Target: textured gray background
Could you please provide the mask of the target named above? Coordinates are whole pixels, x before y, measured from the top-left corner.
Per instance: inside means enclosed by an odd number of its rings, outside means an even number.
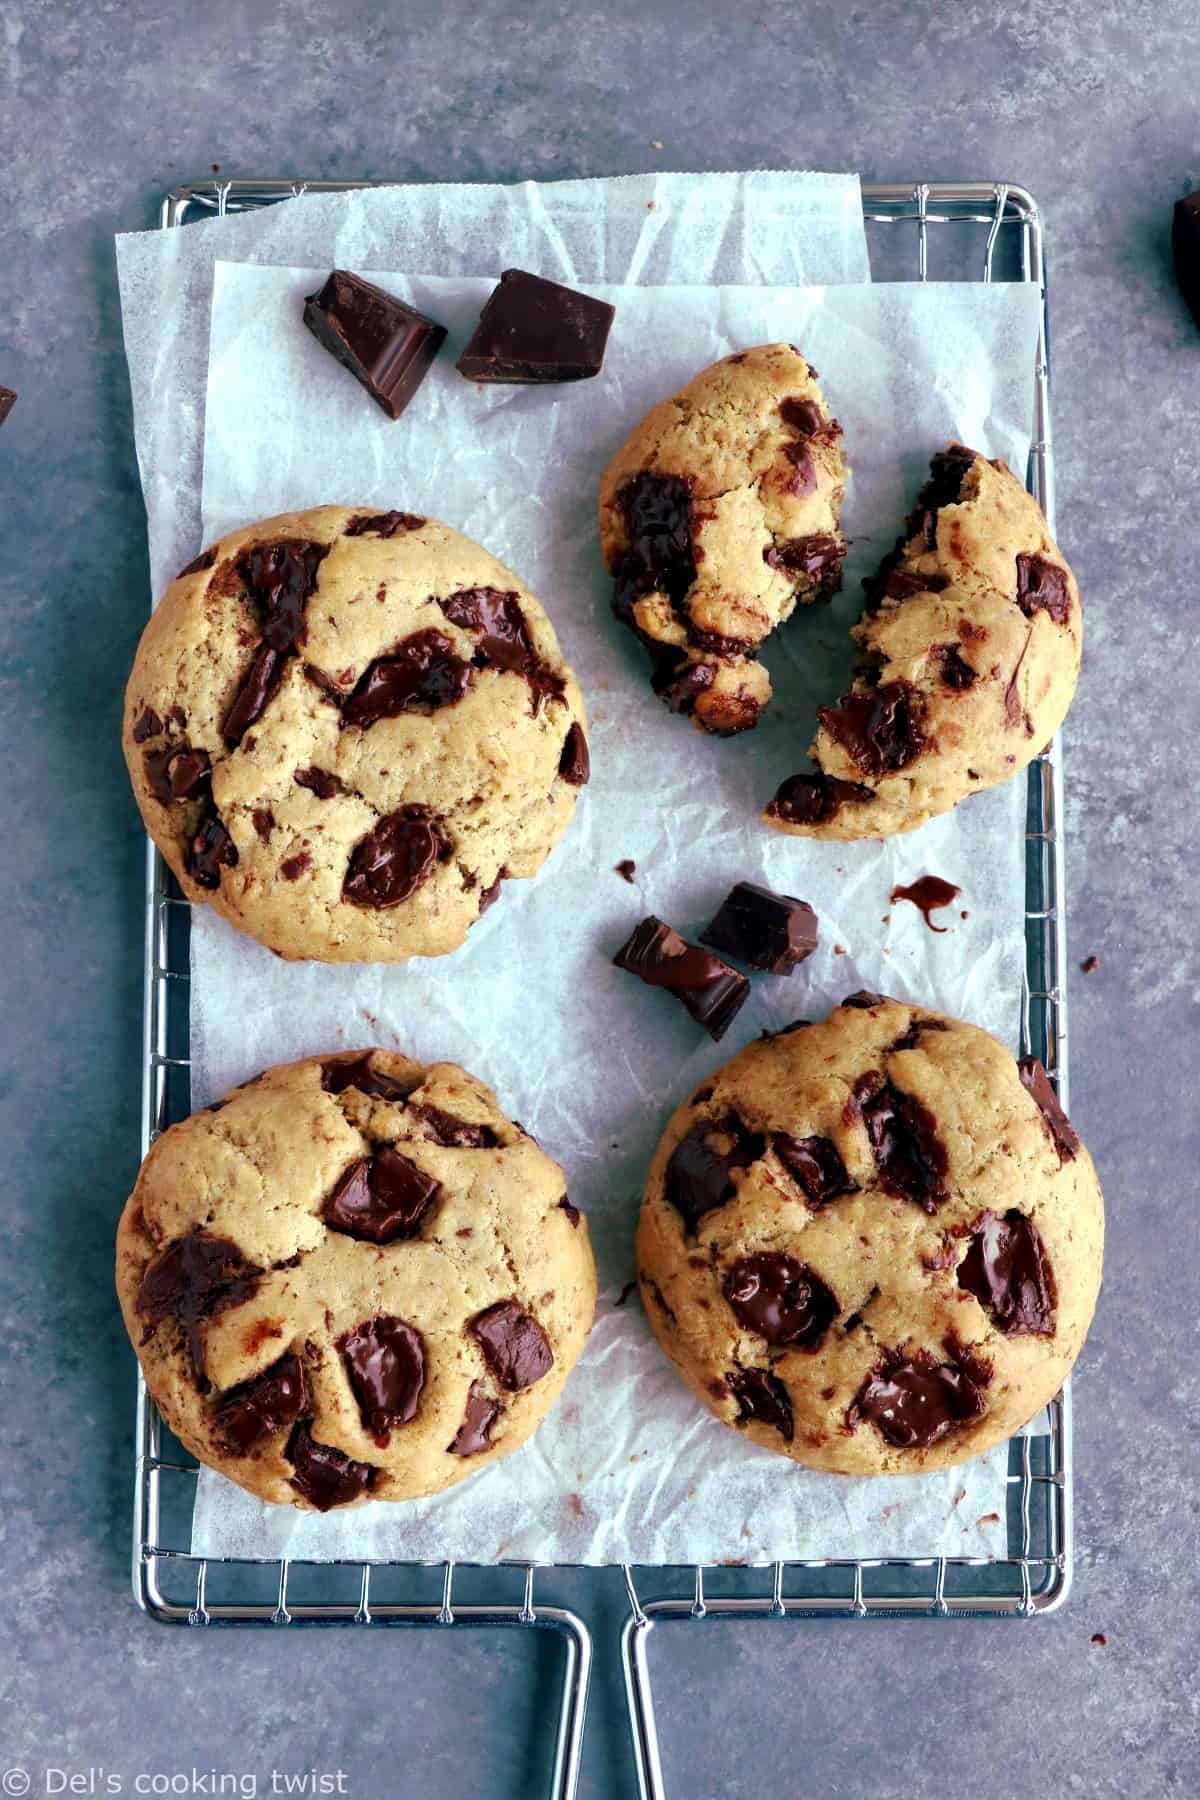
[[[664,1747],[676,1794],[858,1796],[1195,1793],[1200,1786],[1193,1673],[1196,1618],[1194,1430],[1195,1061],[1195,538],[1200,339],[1172,287],[1167,242],[1170,203],[1200,181],[1195,0],[852,6],[703,5],[411,4],[390,18],[367,0],[94,6],[5,1],[0,13],[0,377],[22,396],[0,439],[0,728],[4,736],[3,1163],[9,1209],[0,1259],[5,1405],[0,1765],[93,1767],[131,1778],[139,1771],[344,1769],[351,1794],[525,1795],[542,1789],[549,1658],[524,1635],[185,1632],[155,1626],[134,1613],[126,1585],[133,1364],[110,1293],[110,1234],[136,1164],[142,838],[117,751],[119,692],[147,606],[144,540],[117,310],[112,233],[147,222],[162,187],[206,171],[437,179],[509,178],[754,165],[856,167],[868,178],[1007,176],[1038,195],[1049,223],[1060,527],[1089,606],[1084,681],[1067,727],[1072,962],[1098,952],[1099,972],[1073,981],[1073,1113],[1103,1173],[1111,1230],[1105,1294],[1077,1382],[1080,1563],[1073,1603],[1039,1624],[693,1626],[655,1640]],[[589,1797],[633,1793],[613,1650],[623,1603],[617,1580],[561,1574],[545,1591],[589,1613],[601,1652],[583,1788]]]

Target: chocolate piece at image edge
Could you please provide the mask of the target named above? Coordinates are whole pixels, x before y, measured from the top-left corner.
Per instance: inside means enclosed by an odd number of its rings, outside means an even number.
[[[474,333],[456,365],[462,375],[475,381],[508,384],[558,383],[594,377],[600,370],[615,310],[612,305],[517,268],[503,271],[500,282],[486,303]]]
[[[749,995],[749,979],[706,950],[689,944],[663,921],[652,915],[641,921],[613,959],[616,966],[638,976],[644,983],[670,991],[715,1041],[721,1038]]]
[[[348,271],[335,269],[318,292],[305,298],[304,323],[322,345],[365,387],[382,410],[394,421],[400,417],[418,389],[445,338],[446,329],[392,295]]]
[[[18,398],[16,392],[0,384],[0,425],[4,422],[12,410]]]
[[[1172,229],[1172,247],[1176,279],[1181,294],[1200,326],[1200,190],[1177,201],[1174,206]]]
[[[739,882],[732,888],[710,924],[700,935],[701,943],[729,955],[753,969],[774,974],[789,974],[818,947],[818,919],[813,909],[804,901],[749,882]]]

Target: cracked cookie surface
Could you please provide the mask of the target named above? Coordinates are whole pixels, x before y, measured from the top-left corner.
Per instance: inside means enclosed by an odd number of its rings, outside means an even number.
[[[818,712],[818,730],[810,750],[816,771],[785,779],[764,815],[770,826],[795,834],[848,840],[910,831],[974,793],[1010,780],[1050,743],[1067,713],[1079,674],[1083,619],[1076,584],[1036,502],[1005,464],[953,443],[936,457],[900,540],[866,587],[867,608],[852,633],[860,653],[850,693]]]
[[[865,993],[849,997],[824,1023],[800,1025],[751,1045],[716,1073],[674,1114],[659,1145],[646,1186],[636,1243],[642,1296],[653,1330],[688,1386],[716,1416],[760,1445],[820,1469],[852,1474],[921,1472],[974,1457],[1016,1432],[1056,1393],[1081,1348],[1097,1300],[1103,1248],[1103,1202],[1091,1161],[1059,1107],[1041,1064],[1018,1065],[1002,1045],[977,1026]]]
[[[363,1050],[277,1066],[162,1134],[147,1156],[119,1225],[116,1281],[125,1321],[152,1395],[171,1429],[197,1457],[264,1499],[322,1510],[367,1498],[401,1500],[437,1492],[521,1446],[552,1406],[588,1338],[597,1283],[586,1220],[568,1201],[562,1171],[521,1128],[502,1115],[492,1090],[454,1064],[420,1065],[395,1052]]]
[[[770,679],[757,654],[766,637],[800,604],[827,598],[837,589],[846,546],[838,522],[848,472],[837,421],[831,418],[814,372],[793,345],[773,344],[741,351],[705,369],[677,394],[651,408],[604,473],[600,496],[601,544],[607,567],[615,579],[614,610],[651,653],[653,689],[667,705],[707,731],[724,736],[753,727],[771,695]]]
[[[230,922],[287,958],[333,961],[396,961],[454,951],[509,877],[532,877],[564,831],[589,772],[585,714],[578,686],[538,600],[491,554],[443,524],[404,513],[324,507],[263,521],[228,535],[180,573],[145,629],[126,691],[123,742],[133,787],[145,824],[191,901],[211,903]]]

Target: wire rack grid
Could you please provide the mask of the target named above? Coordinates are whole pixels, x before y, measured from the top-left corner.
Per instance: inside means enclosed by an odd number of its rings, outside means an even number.
[[[185,1624],[308,1624],[523,1628],[552,1633],[564,1648],[550,1793],[554,1800],[572,1800],[578,1780],[592,1651],[588,1627],[576,1613],[535,1599],[533,1566],[501,1564],[490,1570],[457,1571],[456,1565],[361,1561],[328,1563],[192,1557],[189,1532],[198,1465],[167,1432],[138,1374],[133,1586],[138,1604],[158,1621]],[[665,1790],[647,1648],[654,1626],[682,1620],[988,1616],[1032,1617],[1061,1607],[1069,1591],[1072,1565],[1071,1408],[1069,1383],[1050,1405],[1046,1434],[1012,1439],[1007,1482],[1006,1557],[941,1557],[832,1558],[768,1564],[769,1592],[760,1569],[693,1569],[687,1596],[645,1597],[631,1567],[624,1570],[630,1609],[622,1633],[622,1654],[637,1775],[643,1800],[662,1800]],[[875,279],[932,279],[936,259],[938,279],[1015,280],[1033,284],[1040,294],[1041,322],[1035,371],[1035,426],[1027,480],[1053,527],[1054,505],[1043,226],[1034,197],[1014,183],[863,184]],[[1021,998],[1021,1048],[1040,1057],[1067,1105],[1062,767],[1057,740],[1028,767],[1026,824],[1026,971]],[[152,845],[147,845],[142,1154],[166,1127],[190,1111],[188,904]],[[160,222],[164,228],[268,205],[309,192],[345,191],[374,183],[216,179],[180,186],[163,199]],[[520,1589],[510,1598],[462,1602],[463,1574]]]

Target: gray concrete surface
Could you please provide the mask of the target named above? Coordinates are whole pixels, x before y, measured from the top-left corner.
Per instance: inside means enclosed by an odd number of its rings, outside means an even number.
[[[2,1160],[7,1188],[0,1270],[4,1357],[0,1767],[25,1767],[42,1793],[46,1766],[109,1777],[224,1771],[343,1770],[352,1795],[534,1795],[545,1779],[545,1684],[554,1666],[524,1637],[167,1631],[134,1613],[126,1583],[133,1365],[110,1293],[110,1234],[136,1162],[142,840],[116,748],[120,685],[147,607],[144,538],[119,327],[111,235],[149,220],[161,188],[218,164],[227,172],[472,180],[769,164],[855,167],[874,178],[1006,176],[1038,194],[1050,228],[1060,526],[1088,601],[1086,674],[1067,728],[1072,961],[1097,952],[1099,971],[1073,980],[1073,1113],[1103,1172],[1112,1229],[1104,1299],[1077,1383],[1080,1562],[1074,1600],[1042,1623],[690,1627],[655,1645],[664,1745],[674,1795],[947,1796],[1193,1794],[1200,1786],[1195,1731],[1195,1316],[1196,686],[1194,665],[1200,337],[1172,288],[1167,243],[1170,203],[1200,181],[1193,0],[1125,0],[1124,4],[796,6],[663,3],[375,6],[360,0],[73,5],[51,0],[0,3],[0,378],[21,393],[0,441],[0,727],[4,739]],[[623,1600],[616,1580],[561,1574],[545,1590],[589,1614],[600,1649],[583,1790],[589,1798],[633,1793],[614,1653]]]

